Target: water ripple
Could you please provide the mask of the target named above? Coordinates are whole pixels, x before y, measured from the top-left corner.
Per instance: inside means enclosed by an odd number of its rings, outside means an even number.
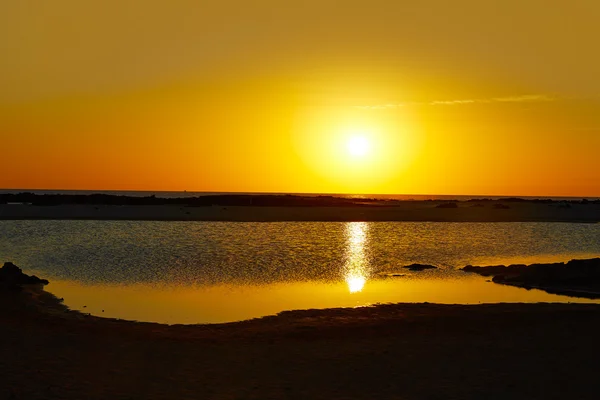
[[[600,224],[552,223],[469,223],[379,222],[346,223],[324,222],[285,222],[263,223],[219,222],[88,221],[0,221],[0,260],[9,261],[49,278],[66,279],[92,284],[138,283],[211,285],[218,284],[258,284],[305,281],[348,281],[356,291],[368,278],[387,272],[401,271],[402,266],[414,263],[433,264],[441,268],[427,273],[439,276],[456,274],[455,269],[470,263],[485,264],[500,260],[545,258],[550,257],[569,259],[573,254],[600,255]]]

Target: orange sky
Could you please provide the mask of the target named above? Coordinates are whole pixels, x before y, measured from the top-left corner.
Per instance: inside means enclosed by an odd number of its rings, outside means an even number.
[[[0,134],[4,152],[0,188],[97,189],[149,190],[476,194],[600,196],[600,54],[596,51],[600,30],[600,3],[594,0],[561,2],[501,0],[425,1],[318,1],[234,0],[214,2],[148,0],[88,2],[68,0],[57,2],[5,2],[0,5]],[[353,157],[345,150],[348,138],[358,135],[368,137],[371,152],[365,157]]]

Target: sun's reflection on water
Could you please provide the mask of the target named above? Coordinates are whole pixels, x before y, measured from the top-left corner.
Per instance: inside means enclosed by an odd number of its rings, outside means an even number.
[[[346,224],[347,250],[346,261],[344,268],[344,277],[350,293],[354,293],[362,291],[366,283],[369,273],[369,261],[366,253],[368,226],[368,222],[350,222]]]

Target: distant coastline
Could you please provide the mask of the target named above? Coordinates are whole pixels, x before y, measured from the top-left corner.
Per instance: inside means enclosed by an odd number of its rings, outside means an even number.
[[[595,223],[600,222],[600,199],[577,199],[561,200],[542,198],[487,198],[428,200],[409,200],[339,197],[331,195],[220,194],[186,197],[131,196],[103,194],[59,194],[11,193],[0,195],[0,220],[41,219],[137,220],[178,221],[194,220],[199,221],[254,221],[258,222],[281,221],[425,221],[448,222],[578,222]]]
[[[192,191],[147,191],[105,190],[66,190],[44,189],[26,189],[12,188],[10,189],[0,189],[0,197],[10,194],[14,195],[28,193],[38,195],[45,195],[78,196],[101,195],[133,197],[154,197],[166,199],[201,197],[210,196],[285,196],[308,197],[330,197],[348,199],[365,199],[411,201],[424,201],[428,200],[453,201],[483,200],[487,199],[496,200],[511,199],[568,201],[577,200],[600,200],[600,196],[528,196],[506,195],[458,195],[436,194],[354,194],[332,193],[295,193],[273,192],[214,192]]]

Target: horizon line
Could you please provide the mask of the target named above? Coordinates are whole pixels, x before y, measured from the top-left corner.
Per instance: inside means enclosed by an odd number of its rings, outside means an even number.
[[[216,194],[245,195],[313,195],[346,196],[416,196],[420,197],[433,196],[438,196],[483,197],[523,198],[600,198],[600,195],[532,195],[500,194],[459,194],[427,193],[423,194],[411,193],[358,193],[348,192],[344,193],[328,192],[287,192],[265,191],[233,191],[179,190],[169,190],[109,189],[50,189],[28,188],[0,188],[0,192],[15,192],[19,193],[40,191],[38,192],[93,192],[91,194],[102,192],[126,192],[149,193],[194,193],[212,195]]]

